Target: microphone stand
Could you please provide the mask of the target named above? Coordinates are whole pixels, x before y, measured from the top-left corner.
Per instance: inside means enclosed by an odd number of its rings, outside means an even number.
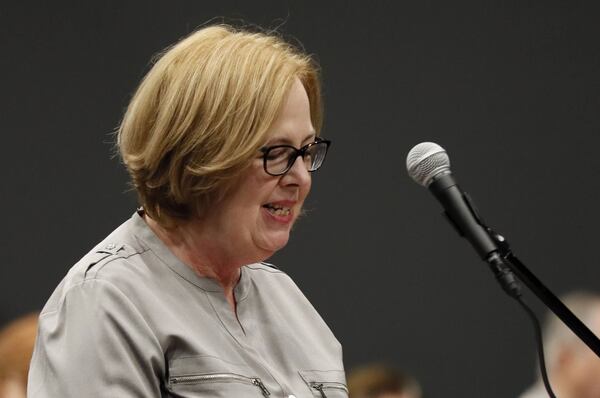
[[[597,336],[554,295],[511,251],[507,241],[500,235],[496,233],[488,227],[483,227],[487,229],[490,236],[497,244],[499,248],[499,252],[495,252],[490,255],[487,260],[500,283],[505,291],[514,298],[520,297],[520,287],[515,281],[511,271],[566,325],[577,336],[600,358],[600,341]]]

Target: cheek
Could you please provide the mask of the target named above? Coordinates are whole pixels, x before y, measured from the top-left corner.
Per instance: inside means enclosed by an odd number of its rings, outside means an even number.
[[[308,195],[310,191],[312,184],[312,180],[310,175],[309,174],[308,179],[302,190],[303,191],[302,194],[304,200]]]
[[[262,167],[258,170],[257,170],[242,181],[240,182],[239,187],[243,194],[237,199],[248,206],[252,206],[258,203],[261,205],[265,203],[269,198],[277,184],[277,180],[263,172]]]
[[[247,195],[241,200],[245,200],[244,206],[248,212],[253,217],[261,217],[263,208],[262,206],[270,201],[272,201],[274,196],[273,193],[277,188],[277,182],[270,179],[260,178],[253,178],[246,187]]]

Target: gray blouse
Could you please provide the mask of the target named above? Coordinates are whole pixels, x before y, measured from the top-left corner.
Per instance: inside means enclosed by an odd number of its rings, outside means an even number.
[[[175,257],[150,229],[139,214],[135,214],[72,267],[53,293],[40,315],[39,330],[29,375],[28,398],[107,397],[285,397],[347,398],[341,346],[323,320],[294,283],[285,273],[265,263],[243,266],[240,280],[235,289],[237,316],[231,309],[219,284],[211,279],[201,277]]]

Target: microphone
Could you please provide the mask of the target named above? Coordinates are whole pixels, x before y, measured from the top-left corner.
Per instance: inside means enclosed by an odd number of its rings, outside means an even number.
[[[461,190],[454,179],[450,170],[450,160],[445,150],[436,143],[424,142],[413,147],[407,155],[406,163],[409,176],[419,184],[428,188],[443,206],[446,216],[457,230],[459,234],[468,240],[483,260],[489,261],[494,254],[500,251],[498,245],[490,235],[492,231],[484,224],[468,194]],[[503,240],[501,236],[495,235],[496,239]]]
[[[513,298],[518,298],[521,294],[521,289],[511,269],[504,263],[507,256],[512,254],[505,239],[485,225],[468,194],[460,189],[453,177],[450,170],[450,160],[445,150],[436,143],[424,142],[412,148],[407,156],[406,162],[409,176],[419,184],[428,188],[443,206],[447,218],[461,236],[468,240],[483,260],[487,262],[503,289]]]

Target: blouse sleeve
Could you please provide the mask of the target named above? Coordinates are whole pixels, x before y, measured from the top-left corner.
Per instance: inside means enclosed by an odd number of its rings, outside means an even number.
[[[70,287],[56,307],[40,315],[38,334],[30,369],[28,384],[28,398],[110,397],[135,398],[161,397],[161,381],[165,376],[164,356],[159,342],[141,314],[125,294],[109,281],[92,278]]]

